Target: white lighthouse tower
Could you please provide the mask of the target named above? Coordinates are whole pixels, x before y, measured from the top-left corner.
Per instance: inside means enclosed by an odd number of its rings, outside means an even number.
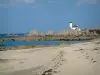
[[[69,26],[72,30],[72,22],[70,20],[69,25]]]

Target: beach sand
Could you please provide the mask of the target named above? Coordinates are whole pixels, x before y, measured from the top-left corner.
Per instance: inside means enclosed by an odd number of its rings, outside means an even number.
[[[96,39],[91,41],[90,42],[74,44],[70,45],[63,45],[52,47],[35,48],[27,49],[14,50],[2,51],[0,53],[0,75],[100,75],[100,39]]]

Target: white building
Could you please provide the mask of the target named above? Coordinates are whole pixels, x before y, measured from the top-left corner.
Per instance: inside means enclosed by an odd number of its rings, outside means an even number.
[[[74,27],[71,21],[70,20],[69,25],[70,29],[75,30],[81,31],[80,30],[80,29],[78,25],[74,25]]]

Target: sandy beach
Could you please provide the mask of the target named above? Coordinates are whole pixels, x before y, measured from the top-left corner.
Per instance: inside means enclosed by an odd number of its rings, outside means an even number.
[[[0,75],[100,75],[100,39],[96,39],[91,41],[90,42],[74,44],[70,45],[63,45],[52,47],[35,48],[25,49],[15,50],[1,51],[0,54]]]

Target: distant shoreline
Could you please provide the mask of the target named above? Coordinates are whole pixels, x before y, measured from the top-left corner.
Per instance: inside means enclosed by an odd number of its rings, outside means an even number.
[[[72,34],[74,35],[71,34],[69,35],[36,35],[30,36],[26,35],[13,38],[0,38],[0,42],[11,41],[15,42],[16,41],[26,41],[24,42],[31,41],[84,41],[89,40],[87,41],[95,39],[100,38],[100,37],[99,33],[98,35],[85,35],[79,34],[81,35],[76,35]],[[2,44],[0,44],[1,48],[0,47],[1,52],[2,50],[15,49],[24,49],[37,47],[39,46],[29,45],[28,46],[26,45],[16,47],[2,48],[4,45]],[[42,45],[43,48],[45,45]],[[39,47],[41,47],[40,45]]]
[[[91,40],[96,38],[100,38],[100,35],[96,36],[70,36],[64,35],[66,36],[62,35],[47,35],[45,36],[21,36],[14,38],[0,38],[0,42],[9,41],[22,41],[20,40],[27,41],[78,41]]]

